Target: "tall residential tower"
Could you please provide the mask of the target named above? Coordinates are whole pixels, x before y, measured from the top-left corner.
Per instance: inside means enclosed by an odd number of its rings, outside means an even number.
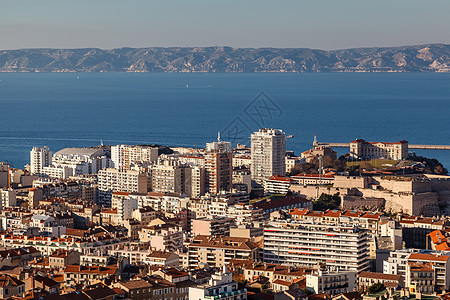
[[[232,155],[231,142],[220,141],[220,133],[217,142],[207,143],[206,146],[205,163],[206,183],[205,187],[207,192],[215,195],[221,191],[232,189],[232,173],[233,169],[232,160]]]
[[[286,170],[285,164],[286,144],[286,134],[281,130],[275,129],[263,128],[251,135],[251,170],[252,180],[262,185],[265,180],[274,175],[285,176]]]
[[[30,152],[30,170],[32,174],[41,174],[43,168],[51,165],[52,163],[52,153],[47,146],[43,146],[45,147],[33,147],[33,148]]]

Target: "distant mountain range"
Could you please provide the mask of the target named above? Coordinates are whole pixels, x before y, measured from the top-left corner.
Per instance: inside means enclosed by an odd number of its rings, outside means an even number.
[[[302,48],[242,48],[220,47],[192,47],[186,48],[180,47],[124,48],[108,50],[94,48],[78,49],[38,49],[0,50],[0,72],[450,72],[450,45],[440,44],[378,48],[360,48],[328,51]]]

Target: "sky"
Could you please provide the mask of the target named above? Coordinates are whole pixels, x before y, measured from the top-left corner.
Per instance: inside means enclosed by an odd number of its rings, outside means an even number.
[[[280,0],[97,0],[0,0],[0,49],[41,48],[72,48],[95,47],[107,49],[124,47],[215,46],[247,47],[312,48],[328,50],[359,47],[411,45],[433,43],[450,43],[450,0],[444,0]]]

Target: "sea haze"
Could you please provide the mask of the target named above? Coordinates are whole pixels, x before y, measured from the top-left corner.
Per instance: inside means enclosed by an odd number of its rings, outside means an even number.
[[[219,130],[227,138],[249,145],[249,133],[262,126],[280,128],[295,137],[288,140],[287,148],[297,154],[310,148],[315,133],[320,141],[345,142],[358,138],[374,141],[396,141],[404,139],[413,144],[450,144],[450,74],[428,73],[244,73],[22,73],[0,73],[0,161],[9,161],[16,167],[22,167],[29,162],[29,152],[33,146],[49,146],[54,152],[66,147],[97,146],[102,138],[104,144],[156,144],[204,147],[205,143],[215,139]],[[416,150],[417,154],[439,159],[445,167],[450,168],[450,151],[434,151]],[[261,92],[265,92],[270,98],[251,102]],[[230,131],[237,124],[241,132],[230,137]],[[252,117],[245,113],[248,106],[247,112],[259,111],[260,115]],[[263,107],[263,103],[272,110],[268,111]]]

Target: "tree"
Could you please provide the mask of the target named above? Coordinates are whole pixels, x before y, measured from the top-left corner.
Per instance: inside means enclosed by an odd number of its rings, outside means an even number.
[[[385,287],[383,283],[375,283],[369,287],[367,291],[368,291],[369,294],[374,294],[379,292],[385,290]]]
[[[318,200],[314,202],[313,203],[313,210],[317,210],[338,209],[340,205],[341,200],[339,194],[339,193],[332,195],[322,193]]]

